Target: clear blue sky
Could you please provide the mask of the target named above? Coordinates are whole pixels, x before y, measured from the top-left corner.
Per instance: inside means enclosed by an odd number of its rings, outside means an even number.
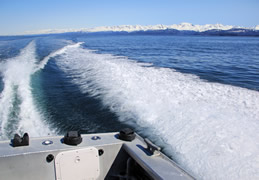
[[[182,22],[188,22],[194,24],[210,24],[221,23],[225,25],[236,25],[248,27],[259,25],[259,0],[0,0],[0,35],[21,33],[25,31],[32,31],[44,29],[51,29],[84,28],[100,26],[123,25],[148,25],[163,24],[167,25],[174,24],[178,24]]]

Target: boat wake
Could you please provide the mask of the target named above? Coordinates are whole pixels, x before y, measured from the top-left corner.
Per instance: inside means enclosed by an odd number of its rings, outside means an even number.
[[[259,92],[232,86],[207,82],[200,79],[196,76],[183,74],[170,69],[152,67],[152,65],[140,63],[130,60],[125,57],[118,57],[107,54],[98,54],[93,51],[81,48],[79,45],[65,49],[59,56],[55,58],[57,65],[72,79],[72,82],[78,85],[82,92],[101,99],[104,105],[108,107],[119,116],[120,121],[133,125],[141,133],[149,137],[153,134],[160,136],[164,145],[164,150],[169,154],[183,167],[192,173],[199,179],[259,179],[259,136],[258,132],[259,126]]]
[[[31,76],[35,68],[36,59],[35,50],[35,44],[36,43],[32,42],[24,48],[18,56],[7,60],[1,64],[1,73],[3,77],[4,88],[0,96],[0,126],[1,130],[0,135],[2,139],[8,138],[16,132],[21,134],[27,131],[32,136],[37,136],[46,135],[51,132],[47,126],[42,119],[43,119],[41,115],[37,110],[34,104],[31,90],[30,81]]]
[[[47,56],[38,64],[37,63],[35,42],[33,41],[27,45],[24,49],[22,49],[19,55],[13,58],[7,59],[0,64],[0,72],[3,78],[4,89],[2,91],[0,95],[0,139],[7,139],[12,137],[16,133],[22,134],[27,131],[31,136],[45,136],[51,134],[55,134],[55,130],[49,127],[46,122],[43,116],[37,108],[33,99],[32,91],[31,86],[31,76],[36,72],[44,68],[47,63],[49,59],[60,54],[64,53],[65,50],[70,47],[76,47],[81,44],[68,45],[52,53]]]

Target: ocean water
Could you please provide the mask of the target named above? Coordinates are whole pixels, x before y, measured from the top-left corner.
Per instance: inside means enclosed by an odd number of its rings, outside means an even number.
[[[77,33],[79,34],[24,37],[0,37],[0,139],[10,139],[16,133],[28,132],[32,137],[62,134],[69,130],[79,130],[83,133],[107,132],[118,131],[124,127],[131,127],[138,133],[162,147],[162,151],[198,179],[259,179],[259,55],[259,38],[249,37],[216,37],[194,36],[144,36],[100,35],[96,36]]]

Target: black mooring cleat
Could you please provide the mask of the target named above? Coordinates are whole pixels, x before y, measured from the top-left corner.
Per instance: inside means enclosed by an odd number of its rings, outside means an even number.
[[[15,134],[13,139],[11,141],[12,146],[15,147],[24,146],[28,146],[29,144],[29,137],[28,133],[26,133],[22,136],[24,137],[21,137],[17,134]]]
[[[70,131],[64,136],[64,140],[63,138],[65,144],[70,145],[77,145],[81,143],[82,142],[82,138],[80,133],[77,131]]]
[[[119,139],[126,141],[131,141],[135,139],[136,135],[132,129],[128,128],[125,128],[121,130],[119,134]]]

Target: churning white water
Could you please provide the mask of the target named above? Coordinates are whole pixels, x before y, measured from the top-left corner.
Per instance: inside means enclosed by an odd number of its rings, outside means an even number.
[[[33,99],[31,85],[31,76],[36,72],[44,68],[45,66],[51,58],[63,53],[70,47],[77,47],[81,44],[69,45],[64,47],[58,50],[51,53],[38,63],[37,63],[35,42],[33,41],[22,50],[18,56],[8,59],[0,63],[0,72],[3,78],[4,88],[0,95],[0,138],[5,139],[9,138],[14,135],[15,132],[21,134],[28,132],[30,136],[45,136],[51,134],[55,134],[55,130],[52,128],[50,128],[43,116],[37,108]]]
[[[35,43],[31,42],[22,50],[18,56],[7,60],[1,63],[1,68],[0,68],[2,76],[3,76],[4,88],[0,96],[0,116],[1,138],[5,139],[12,134],[13,136],[13,132],[22,133],[25,131],[29,133],[32,136],[37,136],[46,135],[51,132],[46,124],[45,124],[42,116],[37,109],[33,101],[30,83],[32,75],[36,67]]]
[[[58,66],[73,79],[72,81],[80,87],[82,92],[86,92],[95,97],[102,99],[104,105],[107,106],[118,115],[121,121],[133,124],[136,126],[148,127],[141,132],[151,137],[151,133],[160,136],[165,144],[164,150],[168,153],[183,167],[192,173],[199,179],[259,179],[259,135],[258,131],[259,127],[259,92],[237,87],[215,83],[206,82],[193,75],[182,74],[171,69],[153,67],[148,64],[137,63],[124,57],[118,57],[107,54],[97,54],[96,52],[81,48],[79,44],[65,49],[56,59]]]

